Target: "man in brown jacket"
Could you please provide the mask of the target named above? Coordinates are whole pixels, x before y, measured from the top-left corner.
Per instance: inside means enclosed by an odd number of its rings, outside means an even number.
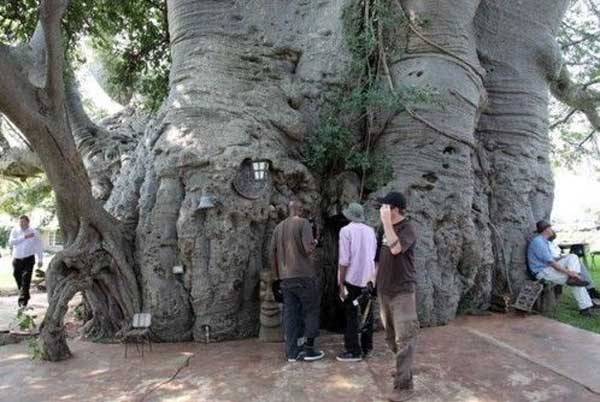
[[[324,353],[315,349],[315,338],[319,336],[320,290],[315,271],[310,257],[314,250],[317,242],[313,235],[312,227],[308,220],[302,217],[303,211],[303,204],[298,200],[294,200],[289,203],[290,216],[278,224],[274,230],[271,242],[271,260],[276,279],[281,280],[281,289],[283,294],[284,326],[286,342],[286,350],[288,361],[293,362],[299,360],[312,361],[324,358]],[[303,349],[298,345],[298,341],[303,335],[305,339]]]
[[[377,200],[381,203],[380,216],[383,228],[378,255],[377,289],[378,293],[382,320],[385,330],[386,341],[396,357],[396,371],[394,377],[394,388],[388,399],[395,402],[407,400],[414,396],[412,372],[417,332],[419,328],[419,322],[417,318],[415,297],[416,279],[416,273],[414,261],[414,249],[417,237],[415,229],[406,216],[406,198],[399,192],[390,192],[384,197]]]

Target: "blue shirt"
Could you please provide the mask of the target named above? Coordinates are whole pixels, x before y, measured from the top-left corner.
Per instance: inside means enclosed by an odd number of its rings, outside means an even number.
[[[548,267],[554,259],[550,246],[550,242],[546,238],[541,235],[537,235],[529,244],[527,254],[529,270],[536,275],[541,272],[544,268]]]

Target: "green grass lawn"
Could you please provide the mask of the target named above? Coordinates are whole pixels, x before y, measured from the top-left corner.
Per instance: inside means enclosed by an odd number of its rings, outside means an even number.
[[[568,287],[563,287],[563,292],[560,301],[554,309],[546,316],[574,326],[583,329],[597,333],[600,333],[600,315],[595,318],[584,318],[579,313],[578,307],[572,295],[572,293]],[[597,288],[600,290],[600,261],[597,260],[596,266],[592,266],[591,262],[587,264],[590,269],[590,273]]]

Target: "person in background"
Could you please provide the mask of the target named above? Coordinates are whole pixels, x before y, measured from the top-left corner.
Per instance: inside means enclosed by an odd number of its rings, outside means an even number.
[[[414,356],[419,325],[416,309],[416,299],[415,294],[417,280],[414,251],[417,238],[416,230],[406,214],[407,203],[403,194],[396,192],[390,192],[384,197],[376,200],[382,204],[380,211],[380,216],[383,228],[383,232],[377,254],[378,264],[376,283],[382,321],[385,329],[385,338],[396,359],[396,369],[394,377],[394,387],[392,393],[387,397],[391,401],[396,402],[408,400],[414,396],[413,371]]]
[[[310,361],[318,360],[324,358],[324,352],[315,349],[315,339],[319,336],[320,316],[320,289],[311,258],[317,243],[313,235],[313,228],[307,219],[303,218],[303,203],[298,200],[292,200],[289,205],[290,216],[278,224],[274,230],[271,241],[271,262],[276,280],[281,280],[281,290],[283,294],[283,316],[286,344],[286,351],[288,362],[294,362],[299,360]],[[301,349],[298,340],[304,336],[306,340]]]
[[[373,347],[373,315],[366,297],[360,297],[370,290],[366,286],[375,281],[375,257],[377,246],[376,236],[373,228],[365,224],[364,209],[359,203],[352,203],[343,211],[343,215],[351,222],[342,228],[339,234],[339,260],[338,283],[340,290],[340,297],[343,301],[346,323],[344,338],[345,351],[337,356],[338,361],[354,362],[359,361],[370,353]],[[366,313],[363,331],[359,327],[359,315],[362,316]],[[361,332],[359,341],[359,332]]]
[[[40,235],[37,230],[30,227],[30,221],[28,217],[24,215],[19,218],[19,227],[12,228],[9,239],[9,243],[13,251],[13,273],[19,292],[18,303],[19,307],[26,307],[30,298],[30,284],[36,256],[38,267],[42,267],[43,263],[43,249]]]
[[[535,276],[539,280],[543,279],[556,284],[571,286],[573,295],[578,305],[581,315],[588,317],[595,317],[595,307],[585,287],[591,284],[582,278],[581,271],[581,267],[577,258],[564,258],[557,260],[552,253],[549,239],[555,236],[551,224],[546,221],[542,220],[536,223],[536,229],[538,234],[529,244],[527,253],[528,265],[530,270]]]

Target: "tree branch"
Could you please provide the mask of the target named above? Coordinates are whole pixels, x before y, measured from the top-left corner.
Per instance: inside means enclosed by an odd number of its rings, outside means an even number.
[[[559,100],[572,108],[580,110],[584,113],[592,126],[596,130],[600,129],[600,115],[597,110],[600,105],[600,91],[595,90],[580,84],[574,82],[567,68],[563,66],[557,79],[550,82],[550,88],[553,95]]]
[[[581,149],[584,144],[591,139],[596,131],[600,130],[600,113],[597,111],[600,106],[600,91],[589,88],[589,85],[582,85],[574,82],[567,68],[563,65],[560,74],[555,80],[551,80],[550,87],[552,94],[559,100],[575,110],[579,110],[584,113],[593,129],[591,133],[576,147]]]
[[[549,130],[552,130],[558,126],[563,124],[567,123],[577,110],[578,109],[571,109],[567,114],[566,116],[550,125]]]
[[[42,115],[38,112],[40,103],[39,94],[36,89],[28,80],[24,73],[27,68],[16,60],[13,54],[13,49],[3,44],[0,44],[0,111],[7,117],[23,132],[38,129],[43,125],[44,119]]]
[[[598,36],[600,32],[595,32],[591,33],[584,34],[582,38],[571,40],[568,42],[559,43],[562,50],[566,50],[570,47],[575,46],[588,41],[597,41]]]
[[[585,143],[592,139],[594,134],[595,134],[597,130],[595,129],[593,129],[588,135],[585,139],[584,139],[578,144],[578,148],[582,148]]]
[[[40,19],[43,29],[46,46],[46,91],[57,117],[58,116],[64,116],[64,79],[63,75],[64,59],[64,52],[61,35],[61,19],[67,8],[69,0],[44,0],[41,5],[40,10]]]
[[[595,4],[593,0],[587,0],[586,3],[591,12],[595,15],[598,20],[598,23],[600,23],[600,8]]]

